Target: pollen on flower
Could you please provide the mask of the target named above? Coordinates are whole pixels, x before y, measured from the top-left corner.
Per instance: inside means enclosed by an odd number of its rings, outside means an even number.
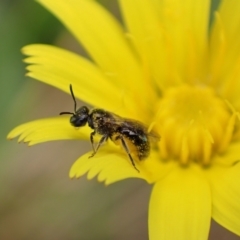
[[[183,164],[187,164],[192,161],[198,162],[204,166],[209,165],[214,153],[224,152],[231,140],[235,127],[236,117],[236,113],[232,112],[224,99],[219,98],[212,89],[205,87],[197,87],[183,86],[167,90],[158,105],[156,120],[158,129],[161,134],[160,149],[163,158],[176,158]]]

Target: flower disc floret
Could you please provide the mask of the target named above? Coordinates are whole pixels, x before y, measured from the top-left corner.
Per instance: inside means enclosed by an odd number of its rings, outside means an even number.
[[[213,90],[207,87],[200,87],[182,86],[180,87],[172,88],[165,92],[163,97],[158,106],[157,121],[162,138],[160,144],[160,149],[163,158],[173,157],[178,159],[183,164],[187,164],[191,161],[195,161],[200,163],[203,165],[209,165],[213,154],[224,151],[230,142],[234,128],[235,120],[234,114],[232,114],[227,104],[224,100],[217,96]]]

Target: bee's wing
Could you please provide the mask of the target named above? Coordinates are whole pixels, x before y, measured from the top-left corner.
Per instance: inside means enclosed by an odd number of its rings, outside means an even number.
[[[131,131],[141,135],[141,133],[140,132],[142,131],[142,134],[147,135],[152,141],[156,142],[160,140],[160,135],[156,132],[152,130],[149,132],[147,126],[141,122],[133,119],[123,118],[117,115],[118,114],[111,113],[112,116],[114,116],[114,123],[124,128],[125,127],[130,130],[131,128]],[[141,131],[139,131],[140,129]]]
[[[144,131],[146,135],[151,139],[149,140],[156,142],[160,140],[160,136],[157,132],[153,130],[149,131],[148,129],[149,129],[146,125],[138,121],[132,120],[133,119],[129,119],[127,120],[133,123],[134,126],[134,124],[138,124]]]
[[[159,134],[152,130],[148,133],[148,135],[151,139],[152,141],[156,142],[160,141],[161,138]]]
[[[145,136],[146,135],[152,140],[155,142],[160,140],[160,135],[156,132],[152,130],[149,133],[148,128],[144,123],[143,125],[143,123],[133,119],[130,119],[122,118],[116,115],[116,120],[117,124],[121,125],[123,128],[124,126],[129,129],[131,129],[134,133],[136,130],[136,134],[140,134],[139,133],[140,128]]]

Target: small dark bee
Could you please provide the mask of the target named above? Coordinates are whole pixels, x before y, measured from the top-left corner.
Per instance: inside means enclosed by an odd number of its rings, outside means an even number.
[[[137,169],[131,154],[133,151],[137,156],[139,160],[145,159],[149,156],[150,150],[150,144],[149,137],[154,137],[155,139],[159,139],[158,135],[154,133],[148,133],[147,128],[141,123],[135,120],[123,118],[117,115],[102,109],[94,109],[90,111],[87,106],[83,106],[77,109],[77,105],[75,97],[73,92],[72,85],[70,85],[70,90],[74,103],[74,112],[61,112],[60,115],[67,114],[71,114],[70,123],[75,127],[80,127],[85,126],[87,122],[89,126],[93,131],[90,135],[90,140],[92,145],[93,153],[88,157],[93,157],[97,152],[101,145],[109,139],[110,139],[116,144],[120,143],[126,152],[134,168],[139,172],[139,170]],[[94,142],[94,137],[96,133],[102,136],[100,140],[95,147]]]

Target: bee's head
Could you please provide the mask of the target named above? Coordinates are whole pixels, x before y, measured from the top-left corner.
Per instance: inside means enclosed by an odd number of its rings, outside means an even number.
[[[89,115],[89,110],[86,106],[82,106],[82,107],[78,109],[75,113],[72,113],[72,115],[70,119],[70,122],[73,126],[78,127],[84,126],[87,123]]]
[[[73,115],[70,118],[70,123],[75,127],[80,127],[85,126],[88,120],[89,114],[89,109],[85,106],[80,107],[77,111],[76,108],[76,100],[72,89],[72,85],[70,85],[70,90],[72,97],[74,101],[74,112],[61,112],[60,115],[68,114]]]

